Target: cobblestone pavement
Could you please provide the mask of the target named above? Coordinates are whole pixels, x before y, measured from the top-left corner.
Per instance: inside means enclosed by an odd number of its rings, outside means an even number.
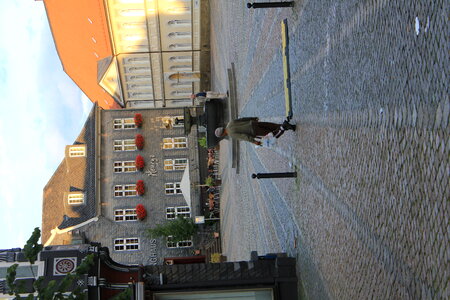
[[[247,143],[240,143],[240,174],[231,168],[229,144],[221,141],[221,166],[223,175],[222,224],[224,254],[231,260],[247,260],[252,249],[262,253],[283,251],[297,257],[301,294],[308,299],[450,299],[449,265],[450,167],[450,137],[448,81],[449,69],[448,1],[389,1],[385,0],[297,1],[294,8],[270,9],[246,9],[246,1],[230,0],[211,0],[213,89],[223,91],[227,89],[227,68],[235,64],[239,116],[257,116],[264,120],[281,122],[284,114],[284,103],[280,27],[281,19],[288,18],[294,119],[298,126],[297,132],[287,132],[272,149],[257,148]],[[251,173],[295,170],[299,173],[297,179],[254,180],[250,178]],[[416,33],[416,16],[420,29]]]

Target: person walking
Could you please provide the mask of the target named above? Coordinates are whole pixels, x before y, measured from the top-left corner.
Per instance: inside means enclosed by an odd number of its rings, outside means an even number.
[[[268,122],[259,122],[259,119],[255,117],[247,117],[245,118],[240,118],[232,121],[224,128],[220,127],[215,130],[215,135],[218,137],[230,137],[234,139],[250,142],[257,145],[261,145],[260,139],[267,135],[267,134],[272,133],[276,139],[282,136],[286,130],[296,131],[296,125],[290,124],[286,119],[283,124],[279,124]]]

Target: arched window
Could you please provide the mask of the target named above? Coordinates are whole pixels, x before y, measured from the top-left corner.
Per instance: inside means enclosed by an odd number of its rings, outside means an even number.
[[[171,56],[169,59],[170,61],[175,62],[190,62],[192,61],[192,57],[190,56]]]
[[[182,49],[189,49],[191,48],[191,44],[187,43],[176,43],[178,44],[173,44],[169,45],[169,48],[173,50]]]
[[[172,66],[171,65],[170,70],[175,71],[189,71],[193,68],[192,67],[191,65],[174,65],[176,66]]]
[[[146,81],[151,79],[151,76],[149,75],[133,75],[128,77],[128,79],[131,81]]]
[[[135,72],[150,71],[150,68],[148,67],[130,67],[129,70],[131,72]]]
[[[171,83],[171,87],[186,88],[190,88],[192,87],[192,83],[188,82],[174,82],[176,83]]]
[[[146,24],[143,22],[125,22],[127,23],[123,23],[122,26],[123,28],[128,29],[145,28],[146,28]]]
[[[168,25],[173,26],[183,26],[190,25],[191,23],[191,21],[189,20],[172,20],[168,22]]]
[[[190,32],[172,32],[167,35],[171,38],[190,38],[191,36]]]
[[[145,16],[145,11],[142,9],[124,9],[120,11],[120,15],[127,17]]]

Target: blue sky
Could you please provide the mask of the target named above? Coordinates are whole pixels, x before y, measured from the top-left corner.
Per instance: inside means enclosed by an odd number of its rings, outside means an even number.
[[[0,249],[23,246],[31,234],[34,227],[41,227],[43,189],[63,158],[65,145],[72,144],[80,131],[92,106],[90,102],[68,76],[64,73],[54,45],[45,11],[43,2],[28,0],[7,0],[0,3],[0,88],[1,92],[0,131]]]

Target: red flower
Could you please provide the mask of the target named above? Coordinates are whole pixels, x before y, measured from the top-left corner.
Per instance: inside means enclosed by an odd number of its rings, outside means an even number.
[[[145,192],[145,188],[144,181],[142,180],[138,180],[136,184],[136,191],[137,195],[142,196]]]
[[[139,220],[143,220],[146,216],[147,215],[145,207],[141,204],[138,204],[136,207],[136,211],[137,217]]]
[[[134,117],[135,126],[139,128],[142,127],[143,122],[142,115],[140,113],[136,113]]]
[[[144,139],[142,135],[138,134],[135,137],[135,141],[136,147],[140,150],[142,150],[144,146]]]
[[[145,164],[144,158],[140,155],[137,155],[136,160],[135,158],[135,163],[136,167],[138,170],[142,170],[144,168]]]

